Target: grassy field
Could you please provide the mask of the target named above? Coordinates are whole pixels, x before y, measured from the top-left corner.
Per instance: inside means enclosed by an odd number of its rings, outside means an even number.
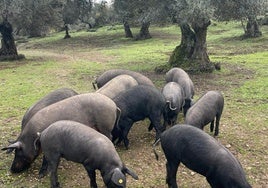
[[[64,33],[57,33],[44,38],[36,38],[18,41],[18,51],[26,56],[26,60],[15,62],[0,62],[0,147],[2,148],[8,145],[7,139],[15,140],[19,134],[21,120],[27,109],[39,99],[51,91],[61,87],[69,87],[80,93],[93,92],[92,80],[106,70],[114,68],[123,68],[141,72],[150,78],[160,90],[164,84],[164,74],[155,74],[154,68],[167,62],[172,51],[180,41],[180,31],[177,26],[155,27],[151,28],[152,39],[144,41],[134,41],[124,38],[123,28],[119,26],[101,28],[95,32],[83,32],[71,33],[72,38],[63,41]],[[248,180],[254,188],[263,188],[267,186],[268,178],[268,62],[268,26],[262,26],[263,37],[258,38],[241,40],[243,31],[240,25],[236,23],[216,23],[209,27],[208,38],[208,52],[212,61],[221,63],[222,69],[211,74],[202,74],[190,75],[195,85],[196,93],[195,99],[209,90],[220,90],[225,98],[225,106],[220,125],[220,132],[217,139],[230,150],[240,161],[247,175]],[[149,121],[145,120],[135,124],[129,133],[130,149],[126,151],[122,145],[117,148],[118,153],[127,166],[135,171],[139,177],[138,182],[127,176],[127,186],[133,188],[156,188],[167,187],[165,183],[165,159],[160,147],[156,148],[161,158],[156,161],[151,147],[156,133],[147,131]],[[28,171],[20,174],[11,174],[9,170],[15,154],[8,154],[0,152],[0,187],[49,187],[49,175],[42,179],[38,179],[38,172],[42,158],[37,159]],[[62,159],[59,169],[59,180],[62,187],[88,187],[89,181],[86,172],[82,166]],[[178,171],[177,180],[180,187],[209,187],[205,178],[181,165]],[[102,181],[98,172],[98,185],[103,186]],[[183,122],[181,113],[179,123]]]

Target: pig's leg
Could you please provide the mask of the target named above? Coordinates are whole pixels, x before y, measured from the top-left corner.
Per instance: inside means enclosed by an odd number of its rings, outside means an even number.
[[[43,178],[47,173],[48,165],[48,163],[44,155],[43,158],[42,165],[39,171],[39,178]]]
[[[97,188],[96,178],[96,174],[95,170],[92,170],[88,165],[84,165],[85,168],[87,172],[90,179],[90,187],[93,188]]]
[[[151,122],[151,123],[155,129],[156,131],[156,137],[155,141],[159,139],[157,138],[159,138],[161,133],[165,130],[165,127],[161,125],[161,119],[163,116],[161,112],[155,112],[157,113],[152,113],[149,118],[149,119]]]
[[[58,156],[56,157],[55,155],[54,159],[47,158],[48,166],[49,170],[50,168],[51,174],[50,178],[51,186],[53,188],[58,188],[59,186],[59,184],[57,174],[57,170],[60,160],[60,156]]]
[[[127,118],[128,119],[124,119],[120,124],[124,126],[124,128],[122,130],[122,135],[124,143],[126,149],[128,149],[129,142],[129,138],[128,140],[127,136],[129,132],[131,127],[132,127],[133,123],[134,123],[131,119]]]
[[[219,123],[221,116],[221,114],[217,114],[216,117],[216,123],[214,136],[217,136],[219,133]]]
[[[179,162],[175,164],[173,163],[167,162],[166,165],[167,176],[166,177],[166,183],[167,183],[169,188],[178,188],[176,181],[176,176],[179,164]]]
[[[210,132],[213,132],[214,128],[214,118],[211,122],[210,127]]]
[[[151,131],[154,127],[154,126],[151,122],[148,128],[148,131]]]

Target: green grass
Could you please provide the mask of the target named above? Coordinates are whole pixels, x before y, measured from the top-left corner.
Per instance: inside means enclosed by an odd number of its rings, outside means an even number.
[[[150,29],[153,38],[145,41],[135,41],[124,38],[123,26],[103,27],[94,32],[71,32],[72,39],[63,40],[64,32],[56,33],[44,38],[30,38],[26,43],[18,42],[18,51],[26,56],[26,60],[10,62],[0,62],[0,147],[6,147],[8,139],[16,139],[20,131],[20,122],[26,110],[39,99],[52,90],[62,87],[69,87],[81,93],[94,91],[91,84],[95,77],[106,70],[114,68],[123,68],[138,71],[147,75],[160,89],[164,85],[164,74],[154,74],[154,68],[167,62],[171,53],[180,42],[180,30],[177,25],[158,27],[153,25]],[[190,75],[196,87],[196,99],[208,90],[220,90],[224,94],[225,100],[224,112],[221,120],[219,141],[228,147],[240,161],[247,174],[248,179],[254,188],[266,186],[267,180],[268,140],[267,136],[268,124],[268,90],[268,26],[262,27],[263,37],[242,40],[243,30],[239,23],[231,22],[229,23],[214,23],[209,27],[207,42],[210,59],[214,62],[221,62],[222,69],[211,74]],[[154,161],[151,145],[154,139],[154,132],[147,132],[148,121],[143,121],[133,126],[129,135],[130,143],[130,148],[127,152],[123,147],[116,148],[123,161],[139,175],[140,181],[135,181],[128,177],[128,187],[165,187],[165,161],[163,153],[159,147],[160,161]],[[49,187],[49,178],[38,179],[38,170],[42,160],[38,159],[27,172],[17,175],[13,175],[8,171],[13,159],[13,155],[6,155],[3,151],[0,155],[0,187]],[[63,161],[59,171],[62,187],[88,187],[88,178],[83,168],[75,164]],[[178,182],[181,187],[208,187],[205,178],[193,173],[184,167],[180,167],[177,176]],[[133,34],[138,33],[138,28],[133,28]],[[98,174],[98,182],[102,182]]]

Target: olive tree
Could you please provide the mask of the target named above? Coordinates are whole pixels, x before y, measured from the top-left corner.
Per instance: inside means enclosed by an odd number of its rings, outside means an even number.
[[[9,19],[13,24],[15,28],[17,35],[18,33],[32,37],[44,36],[48,33],[52,31],[56,31],[62,29],[62,26],[65,25],[65,29],[68,29],[67,25],[72,24],[79,20],[82,22],[86,22],[92,6],[91,0],[4,0],[4,2],[8,2],[9,10],[10,14]],[[0,0],[0,4],[4,3]],[[0,9],[4,6],[1,6],[0,8]]]
[[[70,38],[71,36],[69,34],[69,29],[68,24],[72,24],[76,22],[74,21],[77,21],[79,17],[79,10],[77,2],[72,0],[67,0],[63,7],[62,14],[64,24],[65,34],[64,39]]]
[[[63,6],[62,15],[64,23],[65,33],[65,37],[63,38],[70,38],[68,26],[69,24],[73,24],[79,21],[83,23],[88,24],[90,28],[92,27],[91,24],[91,19],[92,1],[90,0],[66,0],[66,1]]]
[[[165,1],[151,0],[138,0],[134,1],[128,0],[114,0],[114,4],[113,5],[115,10],[121,19],[123,23],[125,31],[126,37],[133,37],[133,35],[130,28],[130,24],[137,25],[141,25],[141,27],[139,33],[136,37],[136,39],[146,39],[151,38],[151,35],[149,31],[149,28],[152,22],[155,22],[160,16],[161,18],[162,7],[167,4],[166,3]]]
[[[245,19],[249,20],[245,29],[245,36],[252,36],[256,37],[261,35],[256,19],[257,15],[261,14],[264,8],[267,7],[267,0],[201,0],[197,1],[193,0],[167,0],[169,7],[168,11],[172,12],[176,21],[180,27],[181,31],[181,44],[175,48],[169,60],[169,66],[177,66],[184,67],[191,71],[211,72],[215,69],[214,64],[210,60],[207,51],[207,42],[206,44],[207,30],[211,23],[211,19],[226,20],[224,21]]]
[[[0,21],[0,32],[2,37],[1,41],[0,56],[0,61],[5,60],[15,60],[24,58],[24,55],[20,54],[18,54],[13,35],[13,28],[11,24],[8,19],[8,18],[10,15],[9,9],[11,9],[12,5],[12,1],[11,0],[9,1],[0,2],[0,5],[2,9],[0,9],[1,16]]]
[[[211,5],[211,0],[202,0],[198,1],[192,0],[169,0],[169,11],[173,12],[174,18],[178,24],[180,28],[181,32],[181,41],[180,45],[176,47],[171,56],[169,60],[169,66],[179,66],[184,68],[190,71],[210,72],[214,70],[214,66],[210,60],[207,51],[207,30],[211,23],[211,17],[212,19],[214,9]]]
[[[125,37],[128,38],[133,38],[133,34],[130,27],[130,22],[134,17],[134,9],[135,1],[127,0],[114,0],[113,6],[115,11],[120,18],[123,24],[125,33]]]
[[[48,1],[40,0],[21,0],[18,6],[19,11],[15,14],[17,15],[12,18],[13,23],[15,24],[19,31],[23,31],[25,35],[29,35],[31,37],[37,37],[44,36],[49,32],[52,30],[58,29],[62,24],[62,19],[59,17],[61,9],[62,9],[63,1],[57,0],[59,1],[47,0]]]
[[[241,22],[243,26],[245,34],[243,35],[246,37],[257,37],[262,35],[262,33],[260,29],[259,24],[257,21],[257,16],[264,15],[266,10],[268,10],[268,1],[266,0],[214,0],[213,3],[216,9],[215,12],[215,16],[220,20],[226,21],[233,20],[241,20]],[[244,23],[246,20],[247,24],[245,25]]]

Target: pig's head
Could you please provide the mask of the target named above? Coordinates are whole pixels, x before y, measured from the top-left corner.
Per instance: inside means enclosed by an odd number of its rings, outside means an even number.
[[[10,169],[12,173],[19,173],[29,168],[32,162],[33,162],[40,152],[40,148],[36,143],[36,147],[34,143],[35,139],[31,144],[26,144],[30,142],[24,142],[19,140],[17,141],[2,149],[7,151],[7,153],[12,153],[10,152],[15,151],[15,156],[12,164]],[[29,137],[29,141],[31,140]]]
[[[170,101],[166,101],[166,106],[164,112],[163,116],[164,114],[165,126],[167,125],[165,124],[174,125],[176,122],[177,118],[179,109],[176,108],[178,107],[172,107],[172,105]]]
[[[103,176],[104,181],[107,187],[108,188],[125,188],[126,186],[126,178],[125,174],[129,174],[131,176],[135,179],[138,180],[138,176],[133,172],[127,168],[125,167],[121,170],[118,168],[113,169],[111,172],[106,175]]]

